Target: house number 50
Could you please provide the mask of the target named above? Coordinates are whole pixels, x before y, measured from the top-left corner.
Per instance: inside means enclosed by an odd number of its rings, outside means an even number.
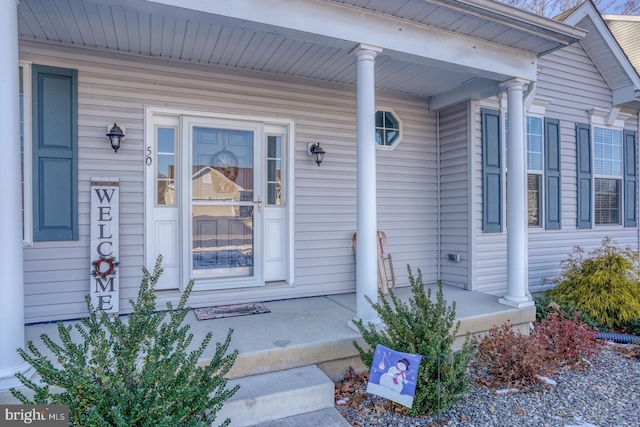
[[[152,164],[152,159],[151,155],[152,155],[151,147],[148,146],[147,149],[147,154],[145,160],[146,165],[149,166]]]

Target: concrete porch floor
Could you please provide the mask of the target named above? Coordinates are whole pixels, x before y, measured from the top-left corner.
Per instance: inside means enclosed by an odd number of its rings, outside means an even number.
[[[356,293],[344,294],[264,302],[270,313],[210,320],[198,321],[191,310],[186,318],[194,335],[193,346],[199,344],[208,332],[213,332],[213,341],[209,346],[201,363],[205,363],[215,350],[214,342],[223,341],[229,328],[234,329],[230,349],[238,349],[239,355],[229,377],[236,378],[316,364],[334,381],[342,377],[350,365],[357,370],[365,370],[353,345],[354,340],[361,340],[360,335],[347,324],[356,315]],[[474,334],[482,333],[494,326],[508,321],[521,330],[528,330],[529,322],[535,320],[535,307],[520,309],[499,304],[496,296],[444,285],[443,289],[445,300],[449,303],[456,301],[456,316],[461,322],[457,344],[461,344],[463,335],[468,331]],[[41,334],[47,334],[55,340],[58,336],[56,323],[31,325],[26,327],[26,339],[34,342],[45,354],[49,353],[40,339]],[[394,290],[405,303],[411,296],[411,289],[407,287]],[[0,403],[9,403],[14,399],[6,392],[0,392]],[[425,285],[432,289],[432,301],[437,290],[437,285]]]

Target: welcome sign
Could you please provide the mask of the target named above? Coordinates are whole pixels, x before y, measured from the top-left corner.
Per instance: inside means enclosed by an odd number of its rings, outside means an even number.
[[[92,305],[106,313],[115,314],[119,313],[119,180],[115,178],[91,178],[91,203],[90,228],[91,240],[90,255],[91,259],[90,272],[90,296]]]

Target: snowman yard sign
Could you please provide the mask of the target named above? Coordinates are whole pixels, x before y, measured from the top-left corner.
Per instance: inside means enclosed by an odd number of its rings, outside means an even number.
[[[422,356],[413,354],[398,352],[382,345],[378,344],[375,350],[366,391],[394,401],[407,407],[411,408],[415,394],[418,369]]]

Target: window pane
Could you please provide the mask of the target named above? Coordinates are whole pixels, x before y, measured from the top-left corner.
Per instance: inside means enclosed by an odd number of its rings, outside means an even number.
[[[157,181],[157,205],[175,205],[175,138],[176,130],[173,128],[157,128],[157,147],[158,152],[156,157]]]
[[[596,175],[619,176],[622,174],[622,131],[595,127],[594,130],[594,170]]]
[[[207,276],[225,276],[229,277],[253,274],[253,236],[252,207],[231,205],[225,206],[193,206],[193,233],[192,240],[193,262],[192,266],[193,270],[208,270]]]
[[[534,174],[527,175],[528,187],[527,201],[528,205],[528,226],[541,226],[541,196],[540,191],[541,185],[541,175]]]
[[[377,111],[375,114],[375,127],[380,128],[384,127],[384,120],[383,122],[384,116],[384,112],[380,111]]]
[[[602,225],[613,225],[620,224],[619,214],[620,210],[620,180],[614,179],[601,179],[595,178],[595,223]]]
[[[393,143],[397,140],[399,136],[399,132],[396,130],[387,130],[386,133],[386,145],[393,145]]]
[[[400,123],[398,118],[390,111],[376,111],[376,145],[393,146],[400,138]]]
[[[278,206],[282,205],[282,160],[281,156],[282,144],[282,136],[267,136],[267,205],[274,206]]]
[[[397,119],[394,116],[391,112],[385,112],[385,127],[389,129],[398,129],[399,127]]]
[[[542,170],[542,148],[543,144],[542,127],[542,119],[538,117],[527,117],[526,135],[527,143],[527,168],[530,170]]]

